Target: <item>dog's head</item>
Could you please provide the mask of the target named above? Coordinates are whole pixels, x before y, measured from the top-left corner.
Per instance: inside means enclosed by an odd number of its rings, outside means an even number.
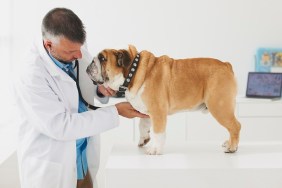
[[[107,87],[109,87],[114,90],[118,90],[120,85],[122,85],[129,71],[129,69],[133,59],[137,53],[137,51],[135,47],[131,45],[129,45],[129,49],[128,50],[122,49],[118,50],[112,49],[106,49],[100,52],[97,57],[94,57],[92,63],[88,66],[86,71],[90,78],[95,82],[99,84],[103,84]]]

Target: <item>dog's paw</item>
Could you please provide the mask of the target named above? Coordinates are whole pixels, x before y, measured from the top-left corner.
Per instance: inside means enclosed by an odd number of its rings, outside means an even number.
[[[138,145],[138,147],[142,147],[146,145],[150,140],[150,137],[146,137],[148,138],[140,138]]]
[[[151,146],[147,148],[146,153],[146,154],[151,155],[159,155],[163,154],[162,148],[160,147],[155,146]]]
[[[233,153],[237,151],[237,147],[231,147],[230,143],[228,140],[226,141],[222,144],[223,149],[224,147],[224,152],[227,153]]]

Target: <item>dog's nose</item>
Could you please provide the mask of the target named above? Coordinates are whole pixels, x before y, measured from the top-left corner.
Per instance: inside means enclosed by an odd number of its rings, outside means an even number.
[[[94,74],[98,74],[98,68],[94,60],[94,58],[91,63],[88,65],[87,69],[88,71],[93,73]]]

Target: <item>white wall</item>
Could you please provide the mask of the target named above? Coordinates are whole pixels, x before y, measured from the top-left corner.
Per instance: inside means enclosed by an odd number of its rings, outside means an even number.
[[[0,34],[0,52],[1,56],[0,67],[0,85],[1,89],[0,96],[0,103],[2,108],[0,108],[0,131],[3,126],[8,123],[10,119],[9,113],[11,109],[10,106],[11,106],[11,102],[9,90],[9,82],[10,80],[9,75],[11,68],[11,38],[12,40],[11,33],[11,2],[8,0],[4,0],[1,2],[0,11],[0,21],[1,25]]]
[[[145,49],[151,51],[157,56],[165,54],[175,58],[194,57],[212,57],[231,62],[238,80],[239,88],[239,94],[244,96],[246,84],[247,72],[254,70],[254,56],[255,52],[258,47],[281,47],[282,43],[282,27],[281,20],[282,16],[281,11],[282,1],[278,0],[238,0],[234,1],[216,0],[170,0],[145,0],[141,1],[133,0],[105,0],[101,1],[87,0],[82,1],[72,0],[50,1],[26,0],[27,1],[14,0],[14,19],[13,32],[15,36],[14,47],[13,62],[20,63],[23,54],[35,33],[40,31],[40,26],[43,16],[53,7],[61,6],[70,8],[84,21],[88,35],[88,45],[91,52],[94,55],[104,48],[122,48],[127,47],[127,44],[134,44],[140,51]]]

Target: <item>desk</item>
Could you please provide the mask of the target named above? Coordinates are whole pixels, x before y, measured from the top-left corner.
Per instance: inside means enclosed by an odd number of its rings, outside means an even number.
[[[233,154],[226,154],[221,150],[220,143],[214,142],[192,142],[179,145],[165,145],[164,155],[156,156],[145,155],[143,150],[132,144],[114,145],[107,162],[106,167],[106,188],[189,188],[248,188],[281,188],[282,184],[282,142],[241,143],[238,152]]]

